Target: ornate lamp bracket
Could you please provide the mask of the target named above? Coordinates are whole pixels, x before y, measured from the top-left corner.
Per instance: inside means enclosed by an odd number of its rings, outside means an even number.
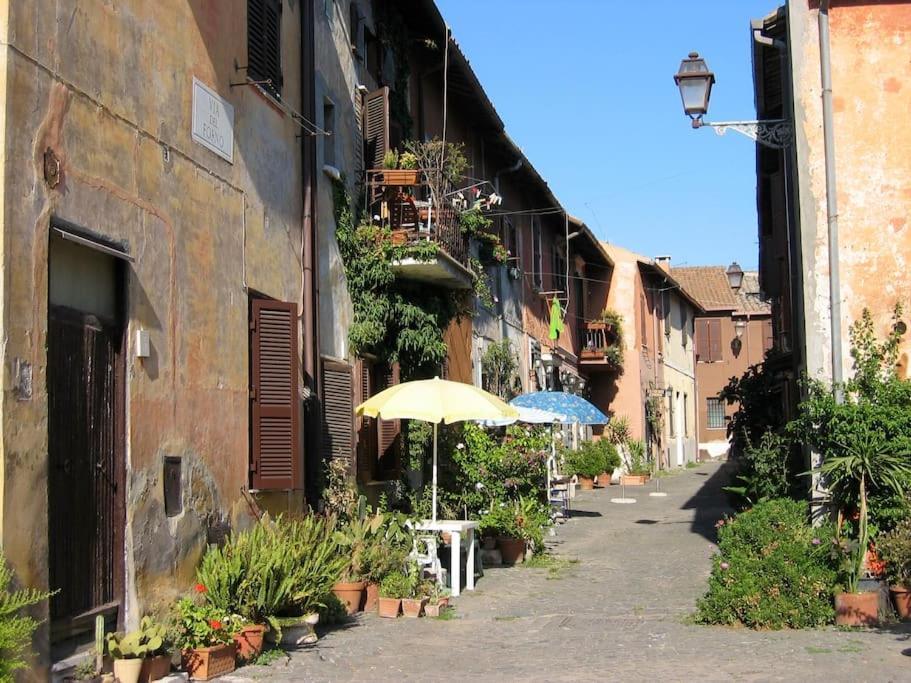
[[[728,130],[732,130],[750,138],[760,144],[775,149],[783,149],[788,147],[792,144],[793,134],[793,125],[788,119],[778,119],[776,120],[715,122],[699,121],[699,125],[694,127],[711,126],[719,136],[724,135]]]

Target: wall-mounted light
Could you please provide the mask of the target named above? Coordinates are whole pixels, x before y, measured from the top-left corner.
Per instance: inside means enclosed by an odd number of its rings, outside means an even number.
[[[730,287],[735,291],[739,290],[742,285],[744,274],[743,270],[735,260],[727,269],[726,273]]]
[[[734,324],[735,335],[737,339],[741,339],[745,331],[747,324],[744,320],[738,319]]]

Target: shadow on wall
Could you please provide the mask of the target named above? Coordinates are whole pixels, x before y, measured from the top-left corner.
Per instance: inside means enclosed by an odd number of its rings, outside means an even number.
[[[714,543],[717,539],[715,523],[726,514],[732,513],[733,509],[728,502],[728,494],[721,488],[729,484],[733,476],[735,464],[726,462],[713,472],[694,495],[684,503],[681,509],[696,511],[692,523],[691,530]]]

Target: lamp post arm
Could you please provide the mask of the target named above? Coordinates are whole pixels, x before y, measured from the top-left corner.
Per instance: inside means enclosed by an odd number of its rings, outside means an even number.
[[[788,147],[792,144],[793,134],[793,126],[790,120],[784,119],[776,119],[757,121],[738,121],[710,122],[699,119],[693,119],[693,127],[698,128],[706,126],[713,128],[717,135],[724,135],[729,129],[750,138],[760,144],[775,149],[783,149]]]

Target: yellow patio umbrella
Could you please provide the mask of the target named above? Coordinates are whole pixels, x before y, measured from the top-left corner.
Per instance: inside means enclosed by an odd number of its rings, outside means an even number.
[[[356,407],[356,414],[388,420],[401,419],[415,419],[434,423],[432,505],[433,522],[437,520],[437,454],[438,426],[440,422],[451,423],[468,420],[495,420],[519,417],[518,410],[492,394],[472,385],[435,378],[428,380],[417,380],[396,385],[385,390]]]

